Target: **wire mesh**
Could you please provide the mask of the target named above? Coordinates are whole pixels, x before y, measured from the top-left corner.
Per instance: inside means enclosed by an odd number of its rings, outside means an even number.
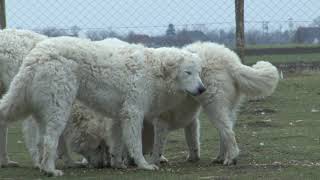
[[[181,46],[188,43],[199,40],[204,41],[213,41],[225,44],[233,47],[235,43],[235,19],[234,0],[156,0],[152,1],[144,0],[35,0],[7,0],[6,4],[7,20],[8,27],[31,29],[45,34],[49,36],[56,36],[65,35],[85,37],[95,40],[99,40],[109,37],[117,37],[132,42],[138,42],[153,46],[166,46],[170,45]],[[302,43],[317,43],[317,35],[320,25],[320,0],[245,0],[245,35],[247,44],[278,44],[293,43],[297,42]],[[301,29],[310,29],[312,26],[314,30],[312,37],[307,37]]]

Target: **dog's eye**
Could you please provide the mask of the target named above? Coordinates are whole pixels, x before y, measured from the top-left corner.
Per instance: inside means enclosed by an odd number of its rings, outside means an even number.
[[[185,72],[187,75],[191,75],[193,73],[189,71],[185,71]]]

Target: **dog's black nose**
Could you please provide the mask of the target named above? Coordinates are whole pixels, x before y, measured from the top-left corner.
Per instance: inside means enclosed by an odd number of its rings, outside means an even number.
[[[199,95],[200,94],[201,94],[205,92],[206,90],[206,88],[202,86],[198,88]]]

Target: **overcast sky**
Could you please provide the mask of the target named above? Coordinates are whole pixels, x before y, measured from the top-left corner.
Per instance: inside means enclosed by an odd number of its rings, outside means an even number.
[[[7,0],[7,18],[9,27],[18,27],[30,29],[48,27],[68,28],[71,26],[76,25],[84,29],[98,29],[103,28],[108,30],[111,26],[114,31],[125,32],[132,30],[137,32],[154,33],[163,32],[169,23],[173,23],[177,29],[185,27],[190,28],[196,26],[194,24],[206,24],[201,28],[214,29],[229,29],[234,27],[234,0]],[[291,18],[295,21],[295,26],[302,25],[308,25],[315,18],[320,15],[320,0],[245,0],[245,20],[248,22],[246,27],[261,29],[262,26],[260,21],[270,21],[269,28],[274,29],[280,28],[284,29],[288,28],[288,19]]]

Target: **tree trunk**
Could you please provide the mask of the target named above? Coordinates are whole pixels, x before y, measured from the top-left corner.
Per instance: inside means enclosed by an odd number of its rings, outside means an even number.
[[[6,28],[6,20],[5,5],[5,0],[0,0],[0,29],[2,29]]]
[[[244,35],[244,0],[235,0],[235,8],[236,30],[236,44],[237,52],[242,61],[243,61],[244,55],[245,42]]]

